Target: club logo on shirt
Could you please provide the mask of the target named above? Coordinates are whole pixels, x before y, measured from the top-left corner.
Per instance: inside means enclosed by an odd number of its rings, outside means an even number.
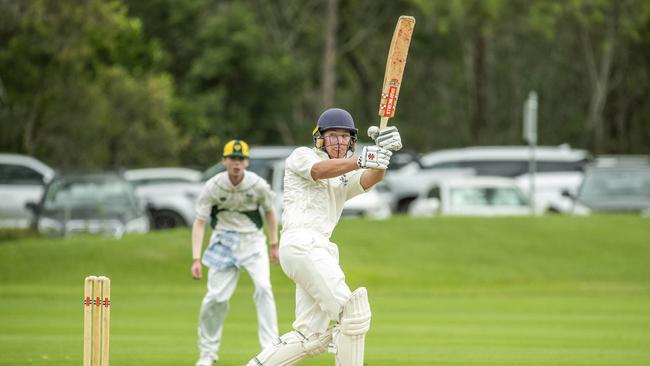
[[[226,197],[222,196],[223,197],[219,197],[219,201],[221,202],[225,202],[226,201]]]
[[[254,197],[255,196],[251,193],[246,193],[245,195],[247,203],[248,202],[252,202]]]
[[[339,177],[339,178],[341,182],[344,187],[347,186],[349,181],[346,175],[343,175]]]

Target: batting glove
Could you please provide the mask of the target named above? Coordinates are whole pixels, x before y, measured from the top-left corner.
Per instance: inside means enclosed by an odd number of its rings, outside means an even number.
[[[392,152],[388,150],[382,148],[378,146],[367,146],[363,148],[362,152],[357,161],[357,165],[361,168],[365,168],[387,170],[389,163],[391,155],[392,157]]]
[[[378,146],[385,149],[393,151],[399,151],[402,147],[401,136],[396,126],[390,126],[380,130],[377,126],[371,126],[368,130],[368,136],[375,141]]]

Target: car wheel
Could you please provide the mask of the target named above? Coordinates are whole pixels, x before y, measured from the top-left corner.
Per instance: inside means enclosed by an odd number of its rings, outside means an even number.
[[[418,197],[407,197],[400,199],[398,202],[397,208],[397,212],[405,213],[408,212],[408,211],[410,204]]]
[[[186,226],[184,219],[177,213],[169,210],[159,210],[152,213],[154,229],[171,229]]]

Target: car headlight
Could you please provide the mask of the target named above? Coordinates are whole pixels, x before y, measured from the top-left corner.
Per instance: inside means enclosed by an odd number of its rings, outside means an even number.
[[[142,216],[135,219],[131,220],[126,223],[126,227],[125,231],[129,233],[145,233],[149,231],[149,221],[147,217],[146,216]]]
[[[37,227],[39,232],[46,234],[57,234],[63,232],[63,224],[60,222],[54,219],[46,217],[41,217],[38,221]]]

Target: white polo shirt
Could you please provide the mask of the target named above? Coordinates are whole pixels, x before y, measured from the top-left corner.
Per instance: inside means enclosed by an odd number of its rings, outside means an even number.
[[[273,208],[273,193],[268,183],[256,174],[246,170],[243,180],[237,186],[233,186],[226,171],[219,173],[207,181],[197,202],[196,207],[197,218],[210,222],[210,214],[213,206],[217,206],[221,211],[217,213],[217,225],[214,231],[236,231],[242,233],[247,233],[260,230],[250,218],[241,212],[248,211],[253,211],[261,207],[264,213]]]
[[[303,229],[314,230],[329,239],[340,217],[345,201],[365,191],[359,182],[364,169],[359,169],[340,176],[333,178],[314,181],[311,175],[312,166],[318,162],[329,159],[326,153],[320,150],[306,147],[299,147],[286,159],[284,180],[283,211],[282,217],[283,233],[289,231],[297,229]]]

